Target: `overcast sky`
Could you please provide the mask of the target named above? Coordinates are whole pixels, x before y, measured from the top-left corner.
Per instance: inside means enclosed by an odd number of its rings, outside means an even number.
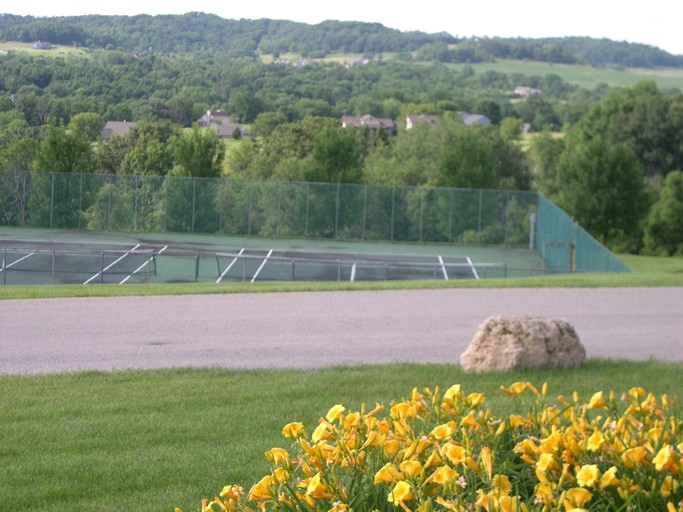
[[[676,55],[683,55],[683,38],[680,26],[683,15],[683,0],[650,0],[643,2],[616,0],[574,0],[570,2],[554,2],[550,0],[524,0],[517,2],[509,0],[424,0],[416,1],[354,0],[306,2],[299,0],[198,0],[190,1],[154,0],[113,0],[102,2],[88,2],[81,0],[20,0],[15,2],[7,2],[0,10],[15,14],[41,16],[59,16],[93,14],[181,14],[195,11],[215,14],[228,19],[284,19],[314,24],[326,20],[379,22],[385,26],[405,31],[417,30],[430,33],[447,32],[455,36],[526,37],[530,38],[560,36],[586,36],[653,45]]]

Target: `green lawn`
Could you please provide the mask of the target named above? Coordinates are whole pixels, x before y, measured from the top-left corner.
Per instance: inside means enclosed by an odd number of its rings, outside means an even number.
[[[656,362],[589,361],[582,369],[479,375],[465,374],[455,365],[398,365],[332,368],[318,371],[232,371],[215,369],[96,372],[34,376],[0,376],[0,510],[43,512],[171,511],[177,505],[186,512],[198,509],[201,497],[213,497],[227,482],[249,486],[268,468],[262,453],[275,446],[290,447],[279,431],[289,421],[303,421],[310,433],[321,415],[338,402],[356,411],[363,402],[373,406],[376,400],[385,404],[408,396],[412,387],[463,385],[466,392],[484,392],[497,415],[505,413],[507,401],[497,387],[521,380],[549,384],[550,396],[569,395],[576,389],[584,400],[597,390],[623,392],[636,385],[658,394],[680,395],[679,383],[683,380],[683,366]]]
[[[591,89],[602,83],[612,86],[632,86],[641,81],[648,80],[654,80],[661,89],[683,89],[683,70],[671,68],[656,68],[652,69],[634,68],[597,68],[592,66],[559,64],[531,61],[499,60],[495,62],[472,64],[449,64],[455,69],[461,69],[465,66],[471,66],[478,73],[483,73],[487,71],[495,71],[506,74],[513,74],[517,73],[529,76],[539,76],[543,77],[550,74],[556,74],[569,83],[575,84],[587,89]]]
[[[64,57],[68,55],[81,56],[86,56],[88,52],[86,49],[54,44],[50,50],[42,50],[33,48],[33,43],[25,43],[14,41],[0,41],[0,53],[7,53],[11,51],[25,52],[34,55],[39,55],[52,58],[59,57]]]

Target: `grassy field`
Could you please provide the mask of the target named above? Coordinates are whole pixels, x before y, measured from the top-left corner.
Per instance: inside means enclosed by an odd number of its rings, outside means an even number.
[[[477,73],[483,73],[487,71],[495,71],[506,74],[520,74],[530,76],[544,76],[555,73],[565,81],[590,90],[602,83],[612,86],[631,86],[643,80],[654,80],[662,89],[683,89],[683,69],[671,68],[598,68],[586,65],[574,65],[532,61],[498,59],[496,62],[449,64],[452,69],[460,70],[466,66],[470,66]],[[350,60],[363,58],[361,54],[333,54],[319,60],[323,62],[332,62],[343,64]],[[297,54],[284,54],[280,57],[294,63],[302,57]],[[392,60],[396,56],[391,53],[384,53],[380,57],[385,60]],[[274,59],[269,55],[264,55],[261,60],[265,63],[271,63]]]
[[[487,71],[496,71],[501,73],[510,74],[518,73],[530,76],[545,76],[551,74],[557,74],[566,82],[575,84],[587,89],[592,89],[599,84],[603,83],[612,86],[631,86],[643,80],[654,80],[660,88],[667,89],[672,88],[683,89],[683,70],[670,68],[655,68],[651,69],[637,68],[599,68],[583,65],[571,65],[530,61],[500,60],[495,62],[471,64],[476,73],[483,73]],[[469,64],[450,64],[455,69],[460,69]]]
[[[569,395],[576,389],[584,400],[597,390],[621,392],[640,385],[655,393],[680,394],[683,366],[656,362],[589,361],[582,369],[482,375],[465,374],[456,365],[398,365],[332,368],[313,372],[281,371],[166,370],[86,373],[0,377],[0,510],[43,512],[171,511],[177,505],[187,512],[198,508],[200,497],[213,497],[226,483],[253,484],[268,467],[262,453],[275,446],[289,447],[279,430],[290,421],[303,421],[310,433],[331,406],[340,403],[356,411],[362,403],[388,402],[408,396],[413,386],[446,388],[459,382],[467,392],[483,392],[496,415],[506,413],[508,404],[498,386],[521,380],[549,384],[551,396]]]
[[[11,51],[25,52],[34,55],[40,55],[51,58],[60,57],[65,57],[69,55],[78,56],[87,56],[87,50],[82,48],[78,48],[70,46],[60,45],[52,45],[52,49],[48,50],[42,50],[33,48],[33,43],[25,43],[14,41],[0,41],[0,53],[7,53]]]

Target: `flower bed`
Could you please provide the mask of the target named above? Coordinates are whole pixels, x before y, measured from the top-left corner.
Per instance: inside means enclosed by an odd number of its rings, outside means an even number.
[[[456,384],[442,394],[439,389],[412,390],[408,399],[351,412],[341,405],[333,406],[310,434],[301,422],[288,423],[281,432],[292,444],[291,449],[276,447],[264,452],[273,469],[245,493],[240,485],[226,485],[213,500],[202,500],[201,512],[273,510],[283,511],[362,512],[368,511],[429,512],[433,510],[460,512],[484,510],[488,512],[556,511],[652,511],[683,512],[683,488],[680,481],[683,473],[683,420],[676,415],[668,396],[655,397],[641,388],[633,388],[618,398],[614,393],[597,392],[586,402],[577,395],[549,400],[546,384],[539,390],[529,382],[517,382],[502,390],[514,401],[511,414],[497,416],[487,407],[482,393],[467,393]]]

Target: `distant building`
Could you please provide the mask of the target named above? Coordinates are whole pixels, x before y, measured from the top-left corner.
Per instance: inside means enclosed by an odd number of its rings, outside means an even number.
[[[479,114],[471,114],[467,112],[461,111],[459,114],[463,122],[468,126],[487,126],[491,124],[490,120],[487,116]]]
[[[52,49],[52,47],[51,43],[42,41],[37,41],[33,43],[33,48],[35,49],[44,50],[48,50]]]
[[[408,130],[412,129],[415,125],[423,123],[433,126],[439,125],[440,117],[436,115],[428,115],[422,114],[420,115],[408,115],[406,118],[406,124],[405,129]]]
[[[198,126],[203,127],[207,127],[211,125],[221,125],[230,124],[232,121],[232,116],[219,110],[208,110],[205,114],[200,117],[197,121]]]
[[[234,138],[238,130],[241,137],[245,137],[249,135],[248,130],[248,126],[239,124],[220,124],[216,126],[217,133],[220,138]]]
[[[365,115],[360,117],[352,116],[343,116],[341,119],[342,127],[346,128],[349,127],[353,127],[359,129],[363,127],[366,127],[372,130],[383,130],[388,135],[392,135],[396,134],[397,124],[393,119],[377,118],[371,115]]]
[[[514,90],[514,94],[520,96],[527,97],[544,94],[541,90],[533,88],[526,86],[517,86]]]
[[[107,121],[104,128],[101,132],[101,138],[103,142],[107,142],[113,135],[119,136],[123,136],[127,134],[131,129],[137,126],[137,122],[117,121]]]
[[[369,63],[369,59],[365,58],[360,58],[362,59],[350,59],[346,61],[346,66],[350,68],[353,67],[357,67],[366,65]]]

